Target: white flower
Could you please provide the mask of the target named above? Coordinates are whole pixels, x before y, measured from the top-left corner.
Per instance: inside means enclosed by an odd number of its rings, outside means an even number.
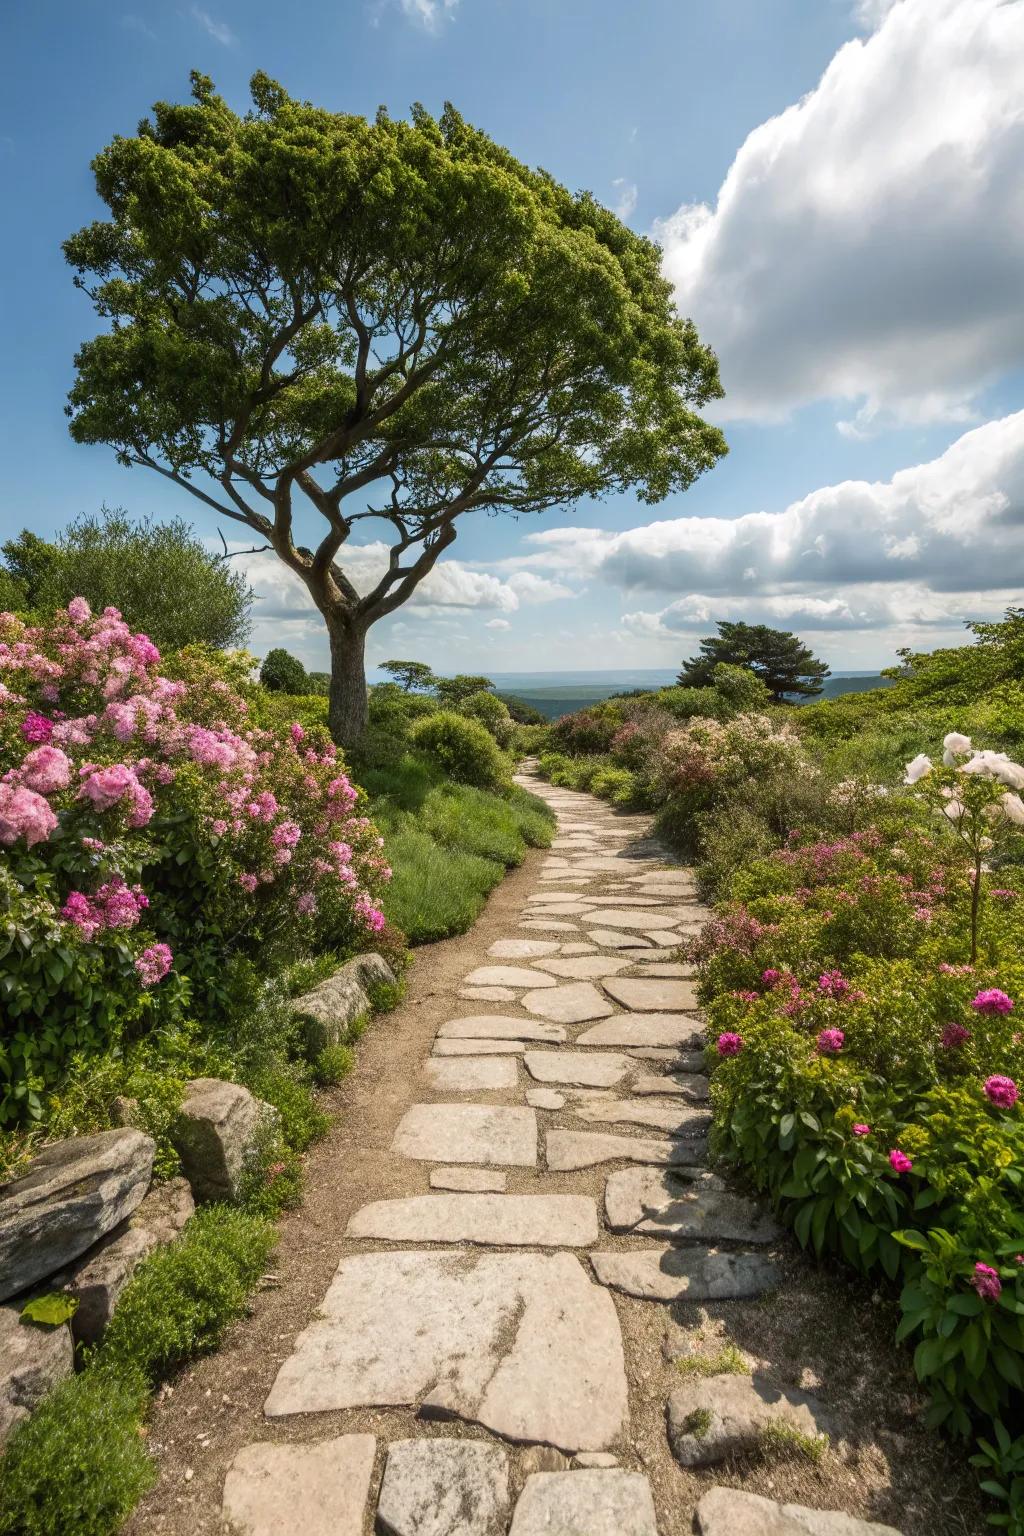
[[[904,783],[908,785],[915,784],[922,778],[932,771],[933,765],[931,759],[926,755],[921,753],[906,765],[906,775]]]
[[[1008,759],[1004,754],[1000,754],[1001,761],[994,768],[995,777],[1001,782],[1014,790],[1024,789],[1024,768]]]
[[[962,802],[954,798],[950,798],[943,808],[943,812],[951,821],[956,822],[960,820],[966,812],[966,807]]]
[[[1024,802],[1018,794],[1010,792],[1003,795],[999,803],[1006,818],[1017,825],[1024,826]]]
[[[994,777],[994,759],[998,755],[990,751],[976,750],[970,760],[962,765],[960,771],[966,774],[990,779]]]
[[[950,732],[943,739],[944,754],[943,761],[946,766],[953,766],[957,756],[965,755],[972,750],[970,737],[956,732]]]

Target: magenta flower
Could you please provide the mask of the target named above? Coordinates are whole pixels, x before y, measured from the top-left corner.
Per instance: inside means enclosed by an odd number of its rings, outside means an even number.
[[[974,1267],[974,1275],[971,1282],[980,1297],[985,1301],[997,1302],[1002,1292],[1002,1283],[997,1271],[992,1267],[978,1261]]]
[[[754,1003],[760,1001],[760,995],[756,991],[748,990],[740,990],[732,994],[736,999],[745,1003]]]
[[[869,1125],[862,1123],[854,1123],[851,1128],[854,1135],[860,1137],[866,1137],[871,1133],[871,1129]]]
[[[781,972],[774,968],[767,968],[762,973],[761,980],[766,986],[773,987],[778,983],[781,977]]]
[[[1018,1087],[1012,1078],[1001,1075],[991,1075],[983,1085],[983,1090],[986,1096],[992,1104],[1000,1108],[1009,1109],[1014,1106],[1018,1098]]]
[[[957,1049],[971,1039],[971,1031],[965,1026],[959,1023],[951,1022],[944,1027],[940,1042],[942,1047],[947,1050]]]
[[[157,943],[148,947],[136,958],[134,965],[143,987],[152,986],[161,980],[170,970],[173,958],[172,951],[166,943]]]
[[[306,732],[300,723],[296,722],[291,725],[290,730],[291,739],[296,745],[304,739]]]
[[[845,1031],[834,1028],[821,1030],[817,1037],[816,1047],[819,1054],[830,1055],[838,1054],[842,1050],[845,1039]]]
[[[898,1147],[890,1151],[888,1158],[891,1168],[898,1174],[908,1173],[913,1167],[912,1159]]]
[[[837,968],[820,975],[818,981],[818,990],[824,994],[840,1000],[851,992],[851,985]]]
[[[743,1046],[743,1038],[736,1032],[724,1032],[717,1038],[716,1048],[720,1057],[730,1057],[738,1055]]]
[[[30,743],[45,743],[49,741],[54,729],[53,722],[47,717],[35,711],[31,711],[26,715],[21,728],[23,737]]]
[[[976,1011],[990,1015],[1001,1014],[1007,1014],[1012,1011],[1015,1005],[1013,1000],[1004,992],[997,988],[989,988],[978,992],[970,1004]]]

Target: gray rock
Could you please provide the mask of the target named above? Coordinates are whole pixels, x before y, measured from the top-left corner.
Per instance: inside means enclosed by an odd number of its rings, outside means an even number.
[[[501,1447],[487,1442],[462,1439],[425,1439],[393,1442],[389,1447],[377,1510],[377,1523],[384,1536],[505,1536],[510,1503],[507,1454]]]
[[[577,1046],[650,1047],[692,1049],[702,1044],[703,1036],[701,1028],[692,1016],[672,1013],[654,1013],[645,1017],[626,1013],[615,1016],[584,1031],[576,1041]]]
[[[346,1237],[408,1243],[469,1243],[495,1246],[582,1247],[597,1241],[598,1225],[596,1202],[589,1196],[565,1194],[512,1194],[471,1192],[423,1195],[373,1202],[356,1211],[348,1223]]]
[[[431,1087],[438,1091],[505,1091],[515,1088],[518,1080],[518,1072],[515,1060],[511,1055],[485,1055],[478,1057],[466,1056],[454,1058],[429,1058],[424,1065],[425,1074]]]
[[[532,1108],[550,1111],[558,1111],[565,1106],[566,1098],[563,1093],[548,1088],[528,1088],[525,1095],[527,1103]]]
[[[723,1252],[715,1249],[675,1248],[591,1253],[590,1257],[596,1277],[600,1283],[629,1295],[648,1300],[669,1301],[684,1299],[692,1302],[753,1298],[778,1288],[782,1281],[782,1268],[776,1261],[762,1254]]]
[[[14,1305],[0,1306],[0,1448],[4,1444],[15,1425],[30,1415],[44,1396],[62,1380],[72,1375],[74,1370],[74,1346],[70,1329],[67,1324],[52,1328],[21,1321],[21,1304]]]
[[[701,1238],[762,1244],[777,1240],[782,1231],[763,1204],[731,1190],[717,1175],[705,1170],[656,1169],[640,1167],[617,1170],[607,1177],[605,1192],[605,1220],[612,1231],[669,1236],[675,1238]]]
[[[572,1024],[605,1017],[614,1011],[612,1007],[590,982],[583,981],[562,986],[552,985],[551,990],[528,991],[521,999],[521,1005],[531,1013],[559,1024]],[[548,982],[553,982],[555,978],[547,978]]]
[[[900,1536],[900,1532],[893,1527],[859,1519],[841,1512],[816,1510],[791,1504],[782,1505],[763,1497],[731,1488],[716,1486],[703,1495],[696,1509],[696,1529],[700,1536]]]
[[[732,1456],[756,1450],[767,1427],[778,1424],[809,1438],[833,1432],[828,1418],[818,1401],[810,1395],[791,1388],[776,1388],[761,1377],[730,1374],[687,1380],[672,1393],[668,1405],[668,1437],[674,1454],[683,1467],[709,1466]]]
[[[523,1059],[528,1072],[536,1081],[549,1084],[571,1084],[600,1087],[611,1087],[617,1084],[626,1073],[631,1063],[622,1054],[562,1050],[549,1052],[527,1051]]]
[[[565,1030],[552,1024],[499,1015],[473,1015],[449,1021],[442,1025],[437,1034],[438,1040],[476,1039],[534,1041],[552,1044],[562,1044],[566,1039]]]
[[[537,1160],[537,1125],[535,1111],[525,1107],[443,1104],[419,1104],[407,1110],[395,1132],[391,1150],[395,1153],[416,1160],[450,1163],[481,1163],[504,1167],[511,1166],[534,1167]]]
[[[370,1434],[354,1434],[317,1442],[280,1444],[265,1442],[247,1445],[236,1454],[225,1479],[222,1512],[224,1521],[237,1536],[281,1536],[285,1533],[301,1532],[303,1536],[363,1536],[365,1511],[375,1459],[375,1438]]]
[[[381,1252],[343,1258],[318,1316],[300,1335],[293,1353],[280,1369],[264,1409],[270,1417],[353,1407],[420,1404],[421,1416],[460,1418],[510,1440],[550,1444],[569,1452],[607,1449],[618,1441],[628,1420],[627,1388],[618,1318],[608,1292],[591,1282],[574,1254],[502,1254],[452,1250],[441,1252]]]
[[[709,1081],[705,1075],[692,1073],[670,1073],[637,1077],[631,1082],[631,1093],[640,1096],[666,1096],[679,1098],[691,1103],[706,1103],[709,1099]]]
[[[431,1188],[444,1190],[500,1193],[506,1189],[507,1175],[503,1172],[468,1165],[464,1166],[443,1167],[431,1170],[429,1180]]]
[[[371,1000],[367,989],[374,983],[394,984],[396,980],[394,973],[381,956],[374,952],[355,956],[344,964],[331,976],[307,993],[292,1002],[292,1011],[304,1021],[308,1053],[313,1057],[326,1047],[343,1039],[353,1021],[371,1010]]]
[[[142,1259],[156,1248],[173,1241],[194,1212],[193,1194],[186,1178],[175,1178],[152,1188],[130,1217],[90,1250],[71,1268],[49,1282],[52,1289],[65,1289],[78,1297],[79,1307],[70,1322],[76,1343],[91,1345],[98,1342],[110,1320],[122,1291]]]
[[[237,1198],[242,1178],[275,1112],[259,1101],[243,1086],[216,1078],[199,1078],[188,1083],[186,1097],[171,1131],[171,1139],[181,1159],[183,1170],[197,1200],[231,1200]]]
[[[545,1146],[547,1167],[551,1171],[569,1171],[596,1166],[609,1161],[622,1161],[642,1164],[665,1165],[692,1164],[695,1154],[693,1145],[689,1141],[624,1137],[611,1134],[554,1129],[547,1132]]]
[[[581,1470],[555,1473],[539,1473],[529,1477],[517,1504],[509,1536],[584,1536],[657,1536],[655,1509],[648,1479],[642,1474],[615,1469]]]
[[[16,1294],[72,1262],[132,1213],[146,1194],[151,1179],[155,1146],[153,1140],[136,1129],[123,1128],[72,1138],[46,1146],[19,1177],[0,1187],[0,1301]]]
[[[569,1458],[552,1446],[532,1445],[522,1451],[519,1460],[519,1470],[522,1481],[536,1472],[557,1472],[567,1470],[570,1464]]]
[[[632,1011],[671,1012],[680,1012],[698,1009],[695,984],[691,981],[644,976],[640,978],[615,977],[606,979],[603,983],[605,991],[624,1007]]]
[[[581,1106],[576,1112],[580,1118],[590,1123],[639,1125],[660,1130],[671,1135],[694,1140],[705,1138],[711,1117],[704,1111],[688,1107],[676,1102],[649,1098],[615,1100],[611,1102]]]

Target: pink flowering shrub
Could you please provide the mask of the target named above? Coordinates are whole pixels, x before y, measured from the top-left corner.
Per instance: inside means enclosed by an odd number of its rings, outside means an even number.
[[[366,948],[383,924],[378,896],[388,875],[377,831],[360,810],[360,797],[324,730],[260,729],[249,720],[247,704],[211,664],[184,656],[162,669],[159,651],[145,635],[133,634],[114,608],[94,617],[78,598],[49,623],[35,627],[0,613],[0,950],[6,986],[0,1023],[0,1124],[35,1112],[40,1089],[56,1082],[69,1051],[93,1048],[123,1028],[136,1029],[189,1005],[201,1014],[223,1007],[239,964],[263,971],[301,955]]]

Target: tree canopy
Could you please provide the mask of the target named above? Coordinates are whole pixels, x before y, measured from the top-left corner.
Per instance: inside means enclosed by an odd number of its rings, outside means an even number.
[[[238,116],[202,74],[194,73],[189,104],[157,103],[134,137],[117,137],[93,161],[97,188],[110,214],[67,239],[65,253],[106,328],[80,346],[68,410],[76,441],[111,444],[123,465],[150,467],[224,517],[248,525],[306,585],[328,628],[332,655],[331,726],[339,740],[356,738],[366,722],[365,635],[369,626],[405,602],[455,538],[460,516],[505,511],[519,515],[627,489],[648,503],[685,488],[726,450],[723,435],[697,412],[721,391],[715,357],[675,308],[656,244],[632,231],[587,193],[573,195],[545,172],[529,170],[448,106],[438,120],[416,106],[407,122],[379,113],[375,122],[297,102],[262,72],[251,79],[253,111]],[[387,568],[361,593],[346,566],[346,545],[370,520],[389,536]],[[300,541],[295,520],[313,510],[322,521],[315,548]]]
[[[715,670],[720,663],[746,668],[762,681],[777,702],[793,696],[811,697],[821,692],[824,679],[830,675],[830,669],[794,634],[762,625],[751,625],[741,622],[722,621],[717,624],[718,634],[702,639],[698,654],[685,662],[677,681],[683,686],[706,687],[716,683]]]
[[[260,672],[260,681],[269,691],[297,695],[304,695],[310,692],[309,677],[303,663],[284,648],[277,647],[269,650],[261,665]]]
[[[386,673],[407,692],[412,691],[425,691],[433,688],[437,681],[429,664],[417,661],[390,660],[380,663],[380,670]]]

